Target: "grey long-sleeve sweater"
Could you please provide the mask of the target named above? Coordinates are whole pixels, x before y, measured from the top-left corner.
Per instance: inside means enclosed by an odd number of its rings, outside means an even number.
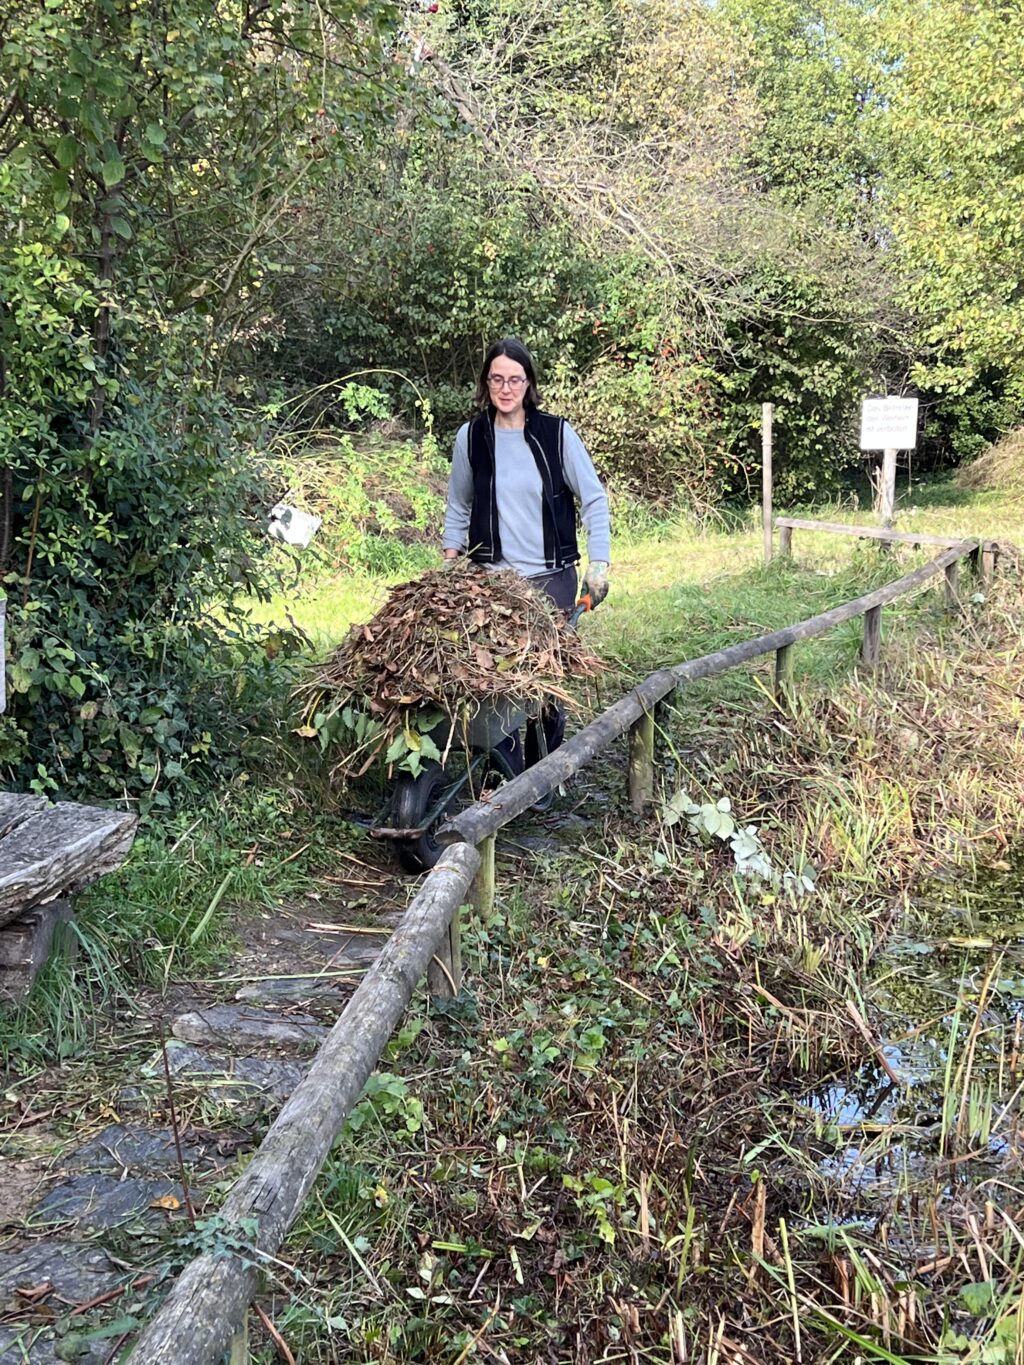
[[[527,578],[549,574],[544,555],[542,511],[543,488],[540,474],[522,430],[495,427],[495,490],[503,558],[496,567],[511,567]],[[586,530],[589,560],[610,560],[610,523],[607,497],[583,442],[568,422],[564,423],[563,462],[566,481],[576,497],[581,520]],[[462,426],[456,436],[448,488],[443,549],[466,550],[474,483],[468,457],[468,423]]]

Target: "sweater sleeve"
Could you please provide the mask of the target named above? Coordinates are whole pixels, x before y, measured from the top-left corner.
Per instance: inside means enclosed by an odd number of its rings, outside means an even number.
[[[468,454],[468,423],[460,427],[455,440],[447,493],[447,499],[442,548],[446,549],[465,550],[467,543],[473,493],[473,483]]]
[[[610,561],[610,517],[608,499],[584,443],[569,423],[565,421],[563,436],[563,460],[565,476],[579,503],[581,521],[587,532],[588,559]]]

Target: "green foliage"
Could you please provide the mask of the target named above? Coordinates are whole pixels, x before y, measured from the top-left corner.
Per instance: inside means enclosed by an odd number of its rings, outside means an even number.
[[[437,454],[432,443],[340,434],[318,436],[289,448],[275,463],[275,477],[288,489],[288,496],[324,519],[310,552],[316,564],[333,572],[342,569],[384,577],[421,570],[436,564],[438,542],[443,521],[447,461]]]
[[[891,175],[892,224],[901,268],[901,296],[921,319],[924,354],[918,381],[956,396],[968,393],[987,370],[1015,378],[1017,410],[1024,398],[1018,379],[1024,352],[1024,305],[1018,288],[1024,265],[1019,209],[1024,185],[1024,164],[1019,127],[1021,65],[1024,60],[1024,36],[1014,6],[966,5],[956,0],[938,0],[922,8],[905,0],[889,0],[885,29],[885,105],[879,128]]]
[[[875,18],[859,0],[723,0],[722,11],[747,40],[750,75],[760,114],[760,124],[750,150],[750,163],[759,183],[788,204],[813,204],[816,211],[840,221],[862,220],[869,212],[870,199],[878,179],[875,151],[866,126],[878,97],[869,60]]]
[[[839,263],[812,263],[817,268],[787,269],[785,264],[763,258],[729,290],[727,305],[728,356],[720,374],[738,457],[755,478],[760,465],[759,415],[761,402],[775,403],[778,435],[774,475],[777,498],[783,502],[825,497],[862,458],[857,447],[855,422],[859,398],[870,389],[873,366],[879,360],[870,300],[846,291]]]
[[[375,1072],[369,1078],[359,1101],[347,1118],[344,1131],[346,1136],[359,1134],[367,1124],[373,1123],[386,1130],[394,1130],[402,1137],[419,1133],[425,1125],[423,1104],[412,1095],[408,1083],[400,1077],[386,1072]]]
[[[240,16],[186,0],[172,17],[126,4],[85,1],[71,5],[15,3],[0,27],[0,354],[0,575],[8,590],[15,704],[0,728],[6,780],[138,800],[143,809],[204,769],[206,779],[238,766],[260,705],[285,680],[268,658],[282,647],[236,625],[230,604],[237,592],[263,592],[261,508],[268,504],[258,456],[259,430],[242,425],[228,406],[222,372],[243,333],[263,311],[261,288],[275,273],[289,195],[352,162],[353,147],[388,110],[401,78],[366,82],[392,68],[385,46],[396,15],[389,2],[297,5],[274,0]]]
[[[434,130],[425,135],[389,175],[377,171],[352,198],[324,197],[317,229],[321,241],[344,241],[344,251],[325,263],[312,298],[299,293],[287,307],[288,327],[268,344],[263,363],[287,374],[315,372],[319,378],[363,366],[388,368],[421,377],[430,387],[433,410],[441,427],[449,431],[470,414],[470,396],[484,351],[496,335],[528,334],[550,373],[573,359],[585,331],[578,309],[592,293],[593,265],[565,225],[555,221],[535,189],[524,181],[499,193],[471,148],[448,141]],[[408,392],[395,387],[395,395],[408,403]],[[440,163],[446,172],[439,178],[433,168]]]

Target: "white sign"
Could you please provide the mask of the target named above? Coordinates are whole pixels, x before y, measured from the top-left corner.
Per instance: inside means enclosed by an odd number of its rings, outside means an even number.
[[[916,448],[917,440],[918,398],[885,398],[881,399],[864,399],[862,407],[860,446],[861,450],[883,450],[887,449],[908,450]]]
[[[279,502],[270,510],[269,517],[268,531],[272,538],[303,548],[309,544],[321,524],[322,518],[306,513]]]

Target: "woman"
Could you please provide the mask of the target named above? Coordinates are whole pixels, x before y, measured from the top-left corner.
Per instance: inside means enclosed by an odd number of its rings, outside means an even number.
[[[583,443],[568,421],[540,411],[534,362],[525,346],[513,337],[494,343],[485,357],[474,398],[480,415],[462,426],[455,439],[442,549],[447,560],[465,552],[484,567],[513,568],[549,595],[558,607],[570,611],[576,600],[578,549],[576,534],[577,507],[587,533],[588,569],[581,589],[595,607],[607,596],[610,548],[608,499]]]
[[[570,612],[576,601],[579,552],[576,533],[577,510],[587,533],[588,567],[581,589],[595,607],[607,596],[610,547],[608,500],[584,444],[567,421],[541,411],[534,364],[527,348],[513,337],[492,344],[482,365],[474,399],[481,412],[457,432],[448,489],[442,553],[449,560],[463,553],[487,568],[513,568],[543,592],[561,609]],[[564,713],[552,707],[544,719],[549,752],[558,746],[564,733]],[[516,744],[512,762],[521,763]]]

